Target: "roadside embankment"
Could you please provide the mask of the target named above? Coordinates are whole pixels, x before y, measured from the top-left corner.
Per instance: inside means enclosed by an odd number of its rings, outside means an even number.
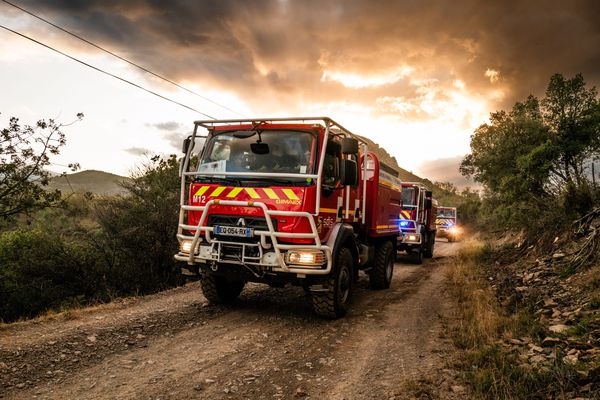
[[[600,397],[600,265],[596,263],[569,272],[567,258],[576,256],[576,251],[556,251],[544,256],[534,247],[508,241],[472,240],[464,244],[447,274],[447,281],[459,305],[459,321],[453,336],[455,345],[464,351],[458,363],[464,378],[479,398],[534,398],[578,398],[595,399]]]

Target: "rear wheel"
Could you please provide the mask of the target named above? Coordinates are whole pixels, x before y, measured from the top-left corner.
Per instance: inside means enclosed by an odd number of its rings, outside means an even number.
[[[390,241],[386,241],[376,247],[374,264],[369,277],[370,285],[372,289],[384,289],[389,288],[392,279],[393,273],[395,254],[393,245]]]
[[[221,304],[230,303],[237,299],[245,285],[245,281],[233,280],[229,280],[223,276],[215,275],[210,273],[202,272],[200,276],[200,283],[204,295],[211,304]]]
[[[428,236],[429,238],[428,244],[427,247],[424,252],[423,256],[427,258],[432,258],[434,253],[435,239],[435,233],[433,233]]]
[[[352,282],[353,260],[352,255],[349,249],[344,247],[339,250],[334,271],[328,278],[327,283],[327,292],[311,293],[310,298],[314,312],[318,315],[323,317],[335,319],[345,315],[348,309],[352,292]]]

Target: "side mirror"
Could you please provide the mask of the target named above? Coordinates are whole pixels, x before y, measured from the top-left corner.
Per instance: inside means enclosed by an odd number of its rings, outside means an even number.
[[[188,151],[191,143],[192,141],[190,137],[188,137],[183,141],[182,152],[182,153],[187,154]]]
[[[357,164],[355,160],[343,159],[341,167],[341,181],[342,185],[356,186],[358,183],[358,175]]]
[[[352,138],[346,137],[348,138],[343,138],[341,144],[341,150],[343,154],[358,154],[358,140]]]

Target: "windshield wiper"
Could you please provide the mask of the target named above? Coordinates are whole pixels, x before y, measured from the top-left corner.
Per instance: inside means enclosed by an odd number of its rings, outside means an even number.
[[[239,178],[227,177],[202,176],[196,176],[195,178],[195,182],[216,183],[225,184],[227,185],[232,184],[236,186],[240,186],[241,182]]]
[[[282,178],[278,178],[264,177],[258,178],[251,177],[247,178],[242,178],[242,181],[250,181],[254,183],[264,184],[261,186],[269,186],[275,184],[286,186],[304,186],[307,184],[306,180],[297,180]]]

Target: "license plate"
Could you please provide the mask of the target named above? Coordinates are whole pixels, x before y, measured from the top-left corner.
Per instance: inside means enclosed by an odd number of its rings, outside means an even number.
[[[215,226],[215,231],[216,235],[234,236],[241,237],[253,237],[253,229],[244,227],[224,226],[220,226]]]

